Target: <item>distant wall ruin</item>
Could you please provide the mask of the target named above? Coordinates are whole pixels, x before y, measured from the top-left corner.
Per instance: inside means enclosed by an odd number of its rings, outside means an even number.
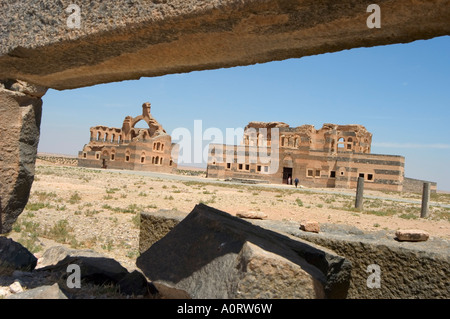
[[[90,128],[90,140],[79,153],[78,158],[78,166],[85,167],[122,169],[164,172],[171,173],[177,168],[177,164],[172,157],[172,146],[171,137],[153,117],[150,112],[151,108],[150,102],[142,104],[142,115],[135,117],[127,116],[123,122],[122,128],[112,128],[99,125]],[[149,128],[137,128],[136,124],[143,120]]]
[[[309,187],[356,188],[357,177],[363,177],[367,189],[390,191],[402,191],[403,184],[405,157],[396,155],[371,154],[372,135],[363,125],[339,125],[327,123],[317,130],[311,125],[304,125],[297,127],[290,127],[286,123],[276,122],[251,122],[245,127],[242,145],[234,146],[210,144],[210,155],[208,159],[207,173],[210,178],[235,179],[245,179],[262,180],[273,183],[293,184],[295,178],[299,178],[299,185]],[[276,137],[271,131],[277,129]],[[264,156],[270,152],[271,156]]]

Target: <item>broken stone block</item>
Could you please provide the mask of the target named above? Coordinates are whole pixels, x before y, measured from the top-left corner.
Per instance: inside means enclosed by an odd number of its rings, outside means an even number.
[[[413,242],[424,241],[428,240],[430,234],[425,231],[416,229],[403,229],[401,230],[397,230],[396,233],[396,238],[400,241],[409,241]]]
[[[300,229],[307,232],[312,232],[319,233],[320,229],[320,226],[318,222],[316,221],[308,221],[301,223],[300,228]]]
[[[23,292],[23,288],[19,281],[16,281],[9,286],[10,292],[14,294],[17,293]]]
[[[36,156],[40,133],[40,126],[42,107],[42,102],[41,98],[25,94],[33,88],[30,84],[25,92],[15,91],[3,88],[0,88],[0,162],[0,234],[4,234],[10,232],[13,224],[21,213],[27,203],[34,178]],[[39,89],[40,95],[43,90]]]
[[[327,249],[315,245],[294,237],[274,232],[252,224],[244,220],[199,203],[190,214],[179,223],[164,237],[155,243],[138,257],[136,264],[160,292],[169,289],[180,292],[184,291],[186,296],[197,299],[204,298],[222,299],[227,298],[346,298],[350,280],[351,264],[344,258]]]
[[[236,216],[241,218],[256,219],[265,219],[268,217],[265,213],[257,211],[246,211],[242,212],[238,212],[236,215]]]
[[[68,299],[66,295],[62,292],[58,284],[57,283],[50,285],[42,286],[35,288],[22,292],[8,296],[6,299]]]
[[[33,270],[36,266],[37,262],[37,258],[35,256],[19,243],[16,242],[9,238],[3,237],[0,236],[0,275],[8,275],[12,274],[16,270],[20,270],[29,271]]]
[[[145,251],[150,247],[156,242],[162,238],[182,220],[187,214],[174,210],[160,210],[156,212],[142,212],[140,215],[140,229],[141,229],[139,237],[139,252],[141,253]]]

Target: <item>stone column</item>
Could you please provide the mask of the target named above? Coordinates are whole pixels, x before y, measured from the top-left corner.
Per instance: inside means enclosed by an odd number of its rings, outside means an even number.
[[[355,203],[355,208],[362,210],[363,208],[363,200],[364,182],[364,178],[362,177],[358,177],[357,184],[356,196]]]
[[[31,85],[22,81],[9,80],[0,82],[0,204],[0,234],[9,233],[13,224],[21,213],[27,203],[34,178],[37,150],[39,139],[42,108],[42,102],[41,98],[45,93],[47,89],[42,87]]]
[[[422,204],[421,207],[421,218],[427,218],[428,216],[429,210],[430,190],[430,183],[426,182],[424,183],[423,184]]]

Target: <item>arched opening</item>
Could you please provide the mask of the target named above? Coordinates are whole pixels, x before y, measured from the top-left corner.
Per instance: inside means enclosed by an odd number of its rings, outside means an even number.
[[[342,137],[338,139],[337,148],[338,146],[338,151],[342,151],[345,150],[345,139]]]

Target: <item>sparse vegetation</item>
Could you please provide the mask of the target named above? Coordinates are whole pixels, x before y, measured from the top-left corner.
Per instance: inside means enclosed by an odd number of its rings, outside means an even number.
[[[357,221],[356,227],[366,227],[370,229],[392,229],[389,219],[395,217],[397,223],[415,223],[424,221],[420,218],[420,204],[368,198],[364,198],[364,207],[361,211],[354,208],[354,196],[343,194],[325,194],[311,190],[277,187],[266,187],[258,185],[235,184],[219,181],[179,181],[145,176],[121,174],[106,170],[101,170],[43,165],[36,166],[36,179],[25,210],[13,226],[13,233],[19,241],[32,252],[42,251],[44,239],[50,239],[59,243],[73,247],[99,250],[114,257],[119,255],[123,259],[130,259],[130,265],[135,265],[134,260],[138,255],[138,244],[140,221],[140,213],[160,209],[174,209],[188,213],[200,202],[233,214],[240,210],[246,209],[265,212],[272,218],[289,221],[298,221],[311,218],[320,219],[324,222],[331,223]],[[432,222],[450,222],[450,208],[430,206],[430,215],[425,221]],[[420,194],[404,194],[400,193],[388,194],[379,193],[380,196],[390,196],[420,200]],[[432,202],[450,203],[450,194],[432,194]],[[442,234],[446,230],[438,229]]]

